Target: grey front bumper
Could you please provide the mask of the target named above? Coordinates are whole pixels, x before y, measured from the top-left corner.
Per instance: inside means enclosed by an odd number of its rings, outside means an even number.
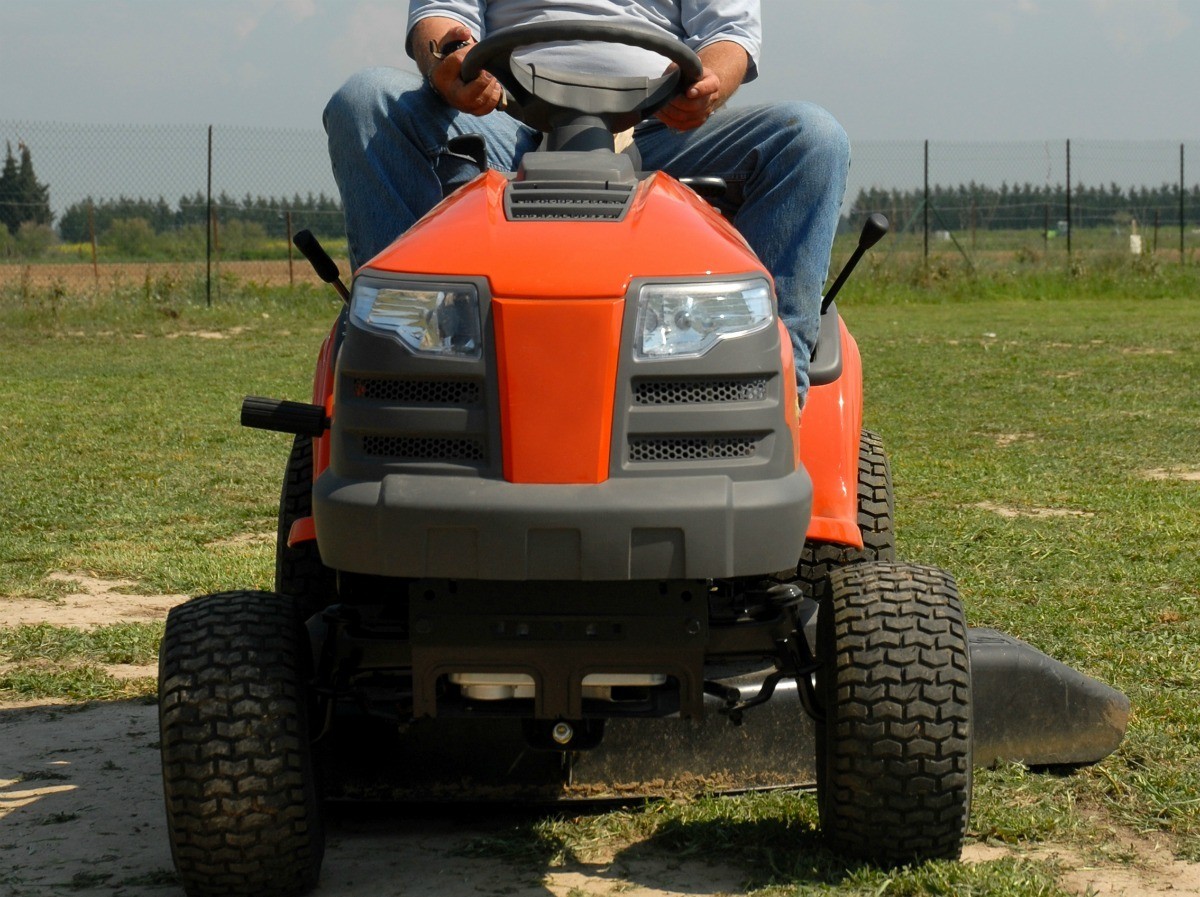
[[[617,478],[598,484],[574,485],[517,484],[482,477],[395,473],[378,480],[351,480],[326,471],[315,482],[312,505],[322,563],[337,570],[385,576],[512,580],[630,580],[699,579],[759,575],[796,567],[811,513],[812,483],[803,467],[782,478],[737,482],[723,475]]]

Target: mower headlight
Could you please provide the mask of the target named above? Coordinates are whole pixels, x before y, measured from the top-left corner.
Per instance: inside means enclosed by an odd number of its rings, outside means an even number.
[[[394,336],[411,351],[423,355],[464,358],[479,358],[481,352],[479,301],[476,288],[470,284],[383,284],[359,282],[355,284],[350,315],[362,326],[375,332]]]
[[[771,290],[766,280],[757,278],[736,282],[719,282],[648,284],[640,289],[637,334],[637,355],[648,358],[700,356],[721,340],[746,335],[767,327],[773,319],[773,304]]]

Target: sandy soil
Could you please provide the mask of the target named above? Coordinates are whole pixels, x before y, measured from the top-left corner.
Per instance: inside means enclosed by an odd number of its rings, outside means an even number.
[[[0,705],[0,895],[107,894],[129,897],[175,897],[183,892],[174,884],[161,797],[156,707],[140,701],[76,706],[26,702]],[[736,894],[744,892],[744,872],[695,857],[675,858],[633,847],[608,861],[557,868],[515,866],[498,860],[459,855],[465,844],[498,832],[512,817],[478,809],[390,808],[385,812],[362,806],[341,806],[332,810],[325,863],[317,894],[350,897],[477,897],[491,895],[518,897],[625,894],[635,897]],[[1066,847],[1044,845],[1021,850],[1019,855],[1053,859],[1064,869],[1063,884],[1081,894],[1133,897],[1162,894],[1200,897],[1200,864],[1184,864],[1151,842],[1130,835],[1127,850],[1134,862],[1096,867]],[[130,594],[135,584],[62,574],[71,587],[62,601],[4,602],[4,625],[41,621],[83,627],[104,623],[160,617],[183,596]],[[986,862],[1009,854],[1008,848],[971,844],[964,857],[969,862]],[[126,675],[146,675],[145,668],[134,667]]]

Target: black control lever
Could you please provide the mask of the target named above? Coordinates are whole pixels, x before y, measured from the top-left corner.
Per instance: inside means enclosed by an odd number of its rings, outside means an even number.
[[[349,303],[350,295],[347,289],[340,279],[340,273],[336,264],[320,244],[316,237],[308,229],[297,232],[293,237],[293,243],[311,264],[319,278],[324,282],[332,285],[345,303]]]
[[[826,311],[864,254],[882,238],[888,231],[890,226],[886,217],[880,213],[872,213],[867,219],[861,232],[858,244],[852,255],[839,274],[831,287],[824,297],[821,308],[822,314]]]

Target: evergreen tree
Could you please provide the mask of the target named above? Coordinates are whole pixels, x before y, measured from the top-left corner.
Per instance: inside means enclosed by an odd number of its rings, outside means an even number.
[[[19,195],[23,204],[22,222],[31,222],[42,225],[50,225],[53,217],[49,203],[49,186],[39,182],[33,169],[30,149],[23,143],[19,143],[20,164],[17,176]]]
[[[21,208],[19,203],[18,180],[19,171],[16,159],[13,154],[11,143],[7,143],[7,149],[5,161],[0,176],[0,221],[10,233],[15,235],[21,222]]]
[[[0,172],[0,220],[11,234],[16,234],[22,223],[29,222],[45,225],[51,224],[52,215],[49,204],[49,187],[39,182],[33,169],[30,150],[25,144],[19,143],[20,160],[19,164],[13,154],[11,143],[6,144],[6,156],[3,168]]]

